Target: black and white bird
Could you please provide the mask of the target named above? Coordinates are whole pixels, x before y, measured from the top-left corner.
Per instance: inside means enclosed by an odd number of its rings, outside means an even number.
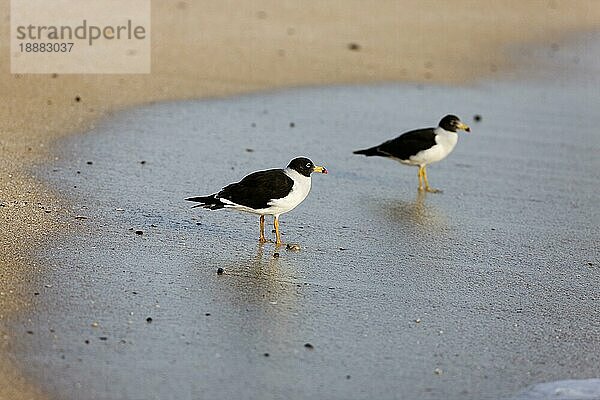
[[[360,154],[368,156],[379,156],[389,158],[398,161],[403,164],[409,165],[418,166],[419,191],[436,192],[440,191],[430,187],[427,179],[426,166],[432,163],[442,160],[453,150],[457,143],[459,129],[470,133],[470,128],[465,124],[455,115],[447,115],[441,119],[437,128],[427,128],[410,131],[402,134],[396,138],[387,141],[379,145],[367,149],[355,151],[354,154]]]
[[[192,207],[201,207],[213,210],[222,209],[231,209],[260,215],[260,236],[259,240],[262,244],[267,241],[264,234],[264,215],[274,215],[274,225],[277,245],[282,244],[279,229],[279,215],[290,211],[300,204],[307,196],[311,188],[311,173],[316,172],[327,174],[327,168],[315,165],[310,159],[303,157],[292,159],[286,169],[271,169],[254,172],[246,176],[238,182],[227,185],[218,192],[207,196],[189,197],[184,200],[200,203]]]

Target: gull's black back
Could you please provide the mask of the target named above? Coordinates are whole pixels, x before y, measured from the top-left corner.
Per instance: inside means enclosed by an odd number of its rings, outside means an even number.
[[[248,175],[238,182],[225,186],[215,197],[225,199],[240,205],[255,209],[267,208],[270,200],[282,198],[288,195],[292,189],[294,182],[282,169],[270,169],[272,170],[258,171]]]
[[[368,149],[356,151],[354,153],[369,156],[392,157],[402,160],[407,160],[421,151],[426,150],[432,147],[436,144],[435,137],[435,128],[426,128],[407,132],[394,139],[385,142],[379,145]]]

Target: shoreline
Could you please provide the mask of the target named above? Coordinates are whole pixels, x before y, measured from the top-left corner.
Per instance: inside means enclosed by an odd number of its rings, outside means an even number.
[[[88,131],[97,121],[111,116],[112,112],[153,102],[229,96],[300,86],[391,82],[462,85],[512,71],[516,66],[508,51],[510,46],[533,43],[550,45],[579,32],[600,30],[600,3],[582,0],[573,8],[573,1],[535,2],[534,5],[508,0],[484,9],[472,6],[467,0],[433,9],[417,2],[406,4],[406,11],[399,10],[395,2],[383,2],[369,11],[367,21],[360,1],[349,1],[344,6],[308,4],[305,7],[280,5],[275,1],[254,2],[251,8],[238,8],[233,1],[222,2],[218,6],[200,8],[182,1],[166,1],[153,7],[153,32],[168,32],[168,36],[153,39],[153,74],[92,76],[60,75],[11,75],[6,61],[0,64],[0,222],[9,234],[3,236],[0,268],[2,268],[0,328],[4,338],[0,352],[10,344],[10,334],[1,328],[2,320],[29,307],[27,286],[44,268],[30,254],[46,242],[46,238],[59,229],[69,229],[69,218],[62,197],[33,177],[30,171],[54,157],[51,146],[57,139]],[[0,388],[13,387],[8,398],[40,398],[41,395],[22,380],[8,362],[0,363]],[[248,33],[231,31],[219,25],[225,15],[235,24],[248,27]],[[432,32],[425,28],[443,14],[445,25]],[[0,16],[6,21],[9,14],[9,0],[0,1]],[[416,41],[396,26],[407,26],[406,32],[416,32]],[[8,40],[1,40],[0,48],[8,55]],[[204,28],[187,37],[188,31],[198,24]],[[8,38],[8,26],[0,32],[0,37]],[[352,42],[358,45],[357,51],[348,47]]]

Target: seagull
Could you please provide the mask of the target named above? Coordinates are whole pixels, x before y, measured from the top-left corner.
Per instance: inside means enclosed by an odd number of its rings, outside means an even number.
[[[379,145],[363,150],[354,151],[354,154],[362,154],[368,156],[380,156],[396,160],[403,164],[418,166],[419,191],[436,192],[440,192],[440,190],[434,189],[429,186],[426,171],[427,165],[444,159],[454,148],[458,140],[458,131],[463,130],[470,133],[470,128],[465,124],[455,115],[447,115],[441,119],[437,128],[427,128],[410,131],[402,134],[396,138],[387,141]]]
[[[311,188],[311,173],[316,172],[327,174],[327,168],[315,165],[310,159],[303,157],[293,158],[285,169],[271,169],[254,172],[246,176],[238,182],[227,185],[218,192],[207,196],[189,197],[184,200],[200,203],[191,208],[201,207],[213,210],[224,209],[231,209],[260,215],[260,234],[259,243],[267,242],[264,233],[264,223],[265,215],[272,215],[274,219],[274,225],[276,236],[276,245],[282,245],[279,228],[279,216],[295,208],[307,197]]]

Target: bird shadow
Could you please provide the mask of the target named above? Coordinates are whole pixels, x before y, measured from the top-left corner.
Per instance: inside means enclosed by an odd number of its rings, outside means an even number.
[[[448,226],[447,218],[438,208],[427,202],[427,197],[431,195],[436,196],[432,194],[418,190],[414,201],[397,200],[391,201],[385,205],[386,214],[391,221],[404,226],[411,226],[425,230],[439,230]]]

